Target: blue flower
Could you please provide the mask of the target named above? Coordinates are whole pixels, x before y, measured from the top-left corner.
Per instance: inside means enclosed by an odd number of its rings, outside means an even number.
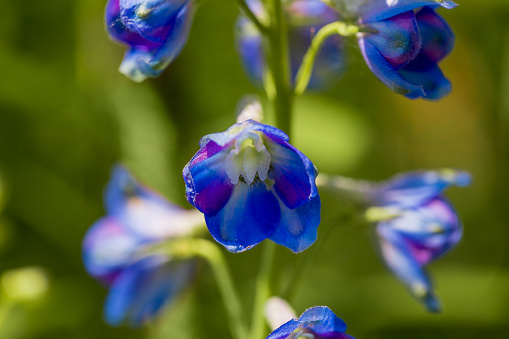
[[[314,307],[307,310],[297,319],[291,320],[272,332],[266,339],[344,339],[353,339],[355,338],[345,333],[347,326],[344,321],[336,316],[328,307],[321,306],[319,307]]]
[[[159,195],[138,184],[125,168],[118,166],[113,169],[112,176],[105,192],[105,203],[108,214],[96,222],[87,233],[83,241],[83,262],[88,273],[110,288],[105,305],[105,319],[111,325],[116,326],[126,322],[137,327],[154,316],[167,304],[171,302],[190,281],[194,272],[195,262],[191,260],[174,260],[164,255],[147,255],[144,251],[145,247],[174,237],[185,236],[196,226],[203,224],[203,216],[196,211],[188,211],[171,204]]]
[[[445,8],[453,8],[457,6],[453,1],[423,0],[389,0],[387,1],[371,1],[355,9],[359,24],[368,31],[358,34],[359,45],[363,56],[369,68],[382,82],[395,92],[412,99],[421,97],[430,100],[438,100],[451,92],[451,83],[443,74],[437,64],[452,51],[454,43],[454,35],[451,29],[444,19],[434,12],[434,8],[441,6]],[[423,7],[416,13],[412,10]]]
[[[296,0],[289,3],[285,8],[288,24],[289,22],[288,32],[291,73],[294,80],[305,53],[309,47],[316,32],[325,25],[339,19],[337,12],[331,7],[319,0]],[[263,38],[258,29],[246,18],[240,17],[237,22],[237,32],[236,36],[237,48],[243,66],[251,81],[257,85],[262,87],[266,65]],[[328,38],[318,53],[308,88],[313,89],[323,89],[331,86],[343,75],[346,66],[343,48],[343,39],[336,35]],[[264,22],[267,15],[264,10],[263,6],[259,0],[247,0],[252,11]]]
[[[226,132],[207,135],[200,140],[201,148],[184,168],[183,173],[188,201],[204,214],[208,228],[215,240],[225,246],[229,251],[240,252],[250,248],[267,238],[296,252],[302,251],[310,246],[316,239],[318,225],[320,221],[320,201],[315,182],[316,171],[311,161],[304,154],[288,143],[289,137],[279,129],[250,120],[232,125]]]
[[[149,77],[158,77],[168,65],[179,55],[187,41],[194,12],[194,0],[109,0],[106,9],[106,23],[108,32],[113,39],[129,47],[119,70],[134,81],[140,82]]]
[[[440,311],[440,304],[433,291],[433,286],[425,270],[425,266],[445,254],[458,244],[462,236],[462,226],[456,213],[442,193],[449,185],[464,186],[469,184],[471,180],[469,173],[450,170],[441,171],[415,172],[401,175],[394,178],[374,191],[371,198],[376,207],[368,210],[368,218],[381,220],[376,224],[376,230],[379,240],[382,257],[389,268],[407,287],[413,296],[421,300],[429,311],[436,312]]]

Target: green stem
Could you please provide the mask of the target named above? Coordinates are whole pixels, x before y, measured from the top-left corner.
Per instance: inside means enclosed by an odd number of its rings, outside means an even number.
[[[350,25],[343,22],[337,21],[324,26],[318,31],[307,51],[299,68],[296,78],[295,94],[300,95],[305,91],[309,83],[311,76],[315,59],[321,47],[328,37],[333,35],[350,36],[359,33],[359,27],[354,25]]]
[[[220,249],[213,243],[207,240],[201,239],[192,239],[187,238],[183,239],[175,239],[164,245],[158,252],[164,251],[174,257],[187,258],[198,256],[204,258],[209,264],[215,278],[229,319],[228,323],[233,337],[237,339],[246,339],[248,333],[244,321],[242,313],[242,308],[239,297],[234,286],[228,266]]]
[[[268,34],[268,29],[266,25],[262,23],[259,19],[251,10],[245,1],[246,0],[236,0],[240,8],[242,13],[257,27],[260,32],[264,35]]]
[[[261,260],[261,264],[256,283],[256,292],[252,317],[251,330],[249,339],[259,339],[265,337],[264,332],[266,327],[265,322],[265,305],[268,299],[271,295],[270,286],[270,277],[273,265],[276,244],[271,241],[266,241],[264,251]]]
[[[291,127],[291,122],[293,106],[293,91],[291,87],[288,45],[287,30],[286,22],[283,10],[283,5],[281,0],[272,0],[271,13],[271,23],[269,35],[267,36],[269,49],[268,61],[275,90],[275,94],[272,99],[276,116],[276,124],[278,128],[289,134]]]

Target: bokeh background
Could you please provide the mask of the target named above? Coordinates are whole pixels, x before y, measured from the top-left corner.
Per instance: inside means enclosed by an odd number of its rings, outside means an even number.
[[[109,328],[102,320],[102,304],[107,291],[85,273],[81,261],[81,240],[88,227],[103,214],[102,191],[114,162],[123,161],[143,182],[157,189],[173,201],[186,206],[181,169],[198,148],[198,139],[206,133],[222,131],[233,123],[236,103],[246,93],[260,93],[245,78],[235,51],[233,26],[238,13],[233,1],[206,1],[197,13],[188,43],[180,57],[157,79],[135,85],[117,71],[124,49],[108,40],[103,23],[104,0],[39,0],[1,1],[0,18],[0,338],[230,338],[221,301],[209,269],[203,264],[193,285],[159,320],[145,329]],[[351,48],[349,71],[341,82],[325,94],[306,94],[297,101],[293,140],[323,172],[375,180],[385,179],[398,172],[415,169],[451,167],[469,170],[475,178],[473,186],[447,192],[465,223],[465,237],[457,249],[429,267],[445,308],[441,315],[429,315],[385,269],[374,250],[371,230],[359,227],[340,211],[341,202],[324,192],[323,222],[315,261],[303,274],[304,278],[292,301],[298,313],[313,305],[328,305],[349,324],[349,333],[358,338],[507,338],[509,334],[509,199],[509,3],[505,0],[464,1],[454,10],[442,12],[456,32],[456,49],[442,64],[443,72],[453,81],[453,94],[438,103],[411,101],[390,92],[368,71],[357,48]],[[249,314],[261,245],[245,253],[227,256]],[[280,249],[278,265],[282,273],[282,285],[289,282],[302,257]]]

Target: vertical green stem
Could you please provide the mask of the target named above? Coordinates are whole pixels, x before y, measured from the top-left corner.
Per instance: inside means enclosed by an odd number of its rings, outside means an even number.
[[[275,89],[275,96],[272,98],[276,116],[276,123],[278,128],[290,135],[294,95],[290,79],[290,73],[288,45],[287,30],[286,22],[283,10],[282,0],[272,0],[271,5],[271,22],[270,31],[267,37],[269,49],[268,54],[268,60]]]
[[[270,277],[273,265],[276,244],[271,241],[266,241],[264,245],[265,247],[261,260],[261,264],[256,283],[256,292],[252,317],[252,322],[251,326],[250,339],[260,339],[265,337],[264,332],[266,327],[265,322],[265,315],[264,310],[267,299],[271,296],[270,285]]]

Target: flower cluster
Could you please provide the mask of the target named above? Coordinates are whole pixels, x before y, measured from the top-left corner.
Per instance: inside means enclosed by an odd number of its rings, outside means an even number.
[[[447,170],[415,172],[397,176],[381,186],[373,192],[370,198],[375,207],[368,210],[368,219],[379,220],[375,227],[379,240],[382,257],[389,268],[408,288],[415,297],[421,300],[429,311],[436,312],[440,311],[440,304],[433,292],[432,284],[425,270],[425,266],[451,250],[460,240],[462,236],[462,227],[457,215],[453,208],[441,192],[451,185],[464,186],[469,184],[471,179],[469,173]]]
[[[111,178],[105,192],[105,203],[107,215],[96,222],[87,233],[83,241],[83,262],[88,273],[110,288],[105,305],[105,320],[112,325],[128,323],[137,327],[155,315],[179,293],[189,282],[193,275],[195,264],[194,260],[175,260],[165,255],[150,255],[145,251],[146,247],[168,239],[188,235],[195,227],[203,224],[203,217],[196,211],[188,211],[171,204],[159,195],[138,184],[126,169],[121,166],[117,166],[113,169]]]

